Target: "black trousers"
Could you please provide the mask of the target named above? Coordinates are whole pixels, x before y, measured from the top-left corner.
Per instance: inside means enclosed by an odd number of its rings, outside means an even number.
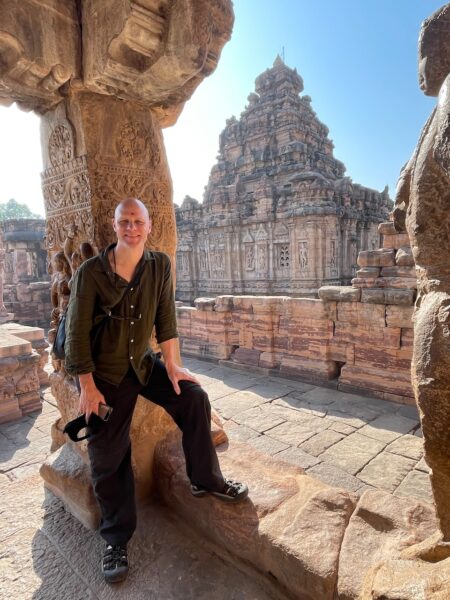
[[[211,409],[207,394],[199,385],[188,381],[179,381],[181,395],[176,395],[163,363],[157,358],[148,385],[142,386],[131,367],[121,384],[117,387],[94,376],[96,385],[105,398],[106,403],[114,408],[107,423],[96,419],[90,428],[91,435],[88,440],[88,446],[94,490],[101,509],[102,517],[100,527],[100,535],[110,544],[126,544],[131,537],[136,527],[136,514],[133,473],[131,463],[131,446],[129,433],[132,417],[138,394],[163,407],[172,417],[182,432],[182,444],[186,462],[187,475],[191,482],[210,490],[218,490],[223,488],[224,482],[211,436]]]

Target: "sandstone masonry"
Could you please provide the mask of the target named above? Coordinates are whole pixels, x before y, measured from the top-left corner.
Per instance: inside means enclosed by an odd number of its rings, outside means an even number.
[[[387,219],[391,202],[386,189],[381,193],[354,183],[345,174],[345,166],[333,156],[333,145],[328,136],[328,129],[317,117],[311,106],[311,97],[298,95],[303,91],[303,79],[277,56],[273,66],[256,79],[255,93],[251,93],[240,119],[230,118],[221,134],[218,162],[212,169],[203,204],[188,196],[176,211],[178,238],[177,267],[177,299],[189,302],[202,295],[225,294],[316,295],[319,287],[326,284],[348,284],[356,272],[358,251],[379,248],[378,223]]]

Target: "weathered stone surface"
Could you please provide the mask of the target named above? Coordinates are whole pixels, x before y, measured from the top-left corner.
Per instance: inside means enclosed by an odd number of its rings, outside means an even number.
[[[446,600],[450,595],[450,558],[433,564],[420,561],[412,561],[397,559],[383,560],[368,573],[361,592],[360,600],[408,600],[416,600],[421,597],[430,600]]]
[[[378,455],[381,450],[385,447],[385,443],[361,435],[355,432],[325,451],[320,457],[335,465],[348,473],[354,475],[360,471],[363,467]]]
[[[229,600],[230,594],[237,598],[269,600],[280,596],[269,577],[260,576],[257,581],[253,574],[245,573],[217,555],[217,549],[213,548],[191,528],[161,506],[153,503],[138,510],[138,527],[128,548],[131,566],[129,579],[117,587],[106,587],[100,567],[100,558],[105,546],[99,535],[87,529],[66,510],[59,499],[45,489],[38,475],[17,483],[9,483],[7,487],[1,487],[2,497],[9,500],[2,505],[0,520],[0,541],[2,549],[0,560],[0,597],[21,600],[37,599],[46,600],[65,598],[72,600],[88,600],[119,597],[182,600],[208,600],[212,595],[219,600]]]
[[[397,249],[401,247],[409,244],[409,239],[407,234],[396,234],[392,235],[383,235],[383,248],[393,249]]]
[[[414,318],[414,356],[412,366],[412,378],[415,397],[420,410],[424,439],[425,457],[432,470],[431,480],[441,530],[446,542],[450,541],[450,513],[448,500],[450,487],[449,439],[448,434],[450,426],[450,362],[448,348],[449,333],[450,273],[448,261],[442,261],[450,249],[448,204],[450,200],[449,175],[449,130],[448,126],[450,99],[448,80],[450,48],[447,33],[450,21],[450,5],[446,4],[423,22],[419,40],[419,75],[420,87],[427,95],[439,96],[436,108],[424,127],[413,155],[401,173],[397,189],[396,204],[393,214],[396,229],[406,240],[404,245],[408,245],[408,238],[412,248],[418,280],[419,301],[416,306]]]
[[[352,302],[359,302],[361,294],[360,290],[352,287],[346,286],[322,286],[318,291],[319,298],[325,301]]]
[[[382,560],[398,557],[400,550],[423,540],[434,532],[436,528],[436,521],[434,512],[431,506],[420,503],[412,499],[402,499],[394,497],[386,492],[373,490],[365,492],[361,497],[346,530],[342,544],[339,562],[338,595],[341,600],[352,600],[359,598],[365,575],[370,568]],[[396,597],[404,599],[401,595]]]
[[[358,474],[358,478],[370,485],[386,490],[390,492],[394,492],[414,466],[416,461],[406,457],[386,452],[382,452],[367,464]]]
[[[393,266],[395,263],[395,254],[393,250],[386,249],[382,248],[383,249],[379,249],[359,252],[358,257],[358,265],[361,267],[382,267]]]
[[[414,258],[412,252],[411,246],[409,245],[400,248],[397,250],[395,260],[396,265],[401,266],[405,266],[414,267]]]
[[[409,472],[395,491],[393,495],[404,497],[412,497],[433,504],[433,497],[429,473],[429,468],[426,473],[418,470],[413,470]]]
[[[62,500],[70,512],[87,528],[96,529],[100,521],[100,510],[93,492],[90,469],[77,453],[73,451],[71,447],[66,444],[48,458],[41,467],[40,473],[49,489]]]
[[[157,449],[157,470],[164,500],[180,515],[195,524],[196,528],[219,545],[232,550],[235,556],[249,562],[263,572],[269,572],[294,596],[312,600],[333,598],[336,579],[340,543],[354,505],[354,498],[347,493],[330,488],[318,481],[303,475],[301,469],[276,461],[267,462],[263,456],[248,446],[234,443],[225,451],[220,453],[221,467],[228,476],[248,482],[251,497],[244,503],[231,507],[212,498],[202,500],[202,511],[198,510],[198,501],[190,495],[182,466],[179,448],[168,438]]]
[[[346,436],[333,430],[325,430],[318,433],[304,442],[300,444],[300,448],[311,455],[318,457],[327,449],[331,447]]]

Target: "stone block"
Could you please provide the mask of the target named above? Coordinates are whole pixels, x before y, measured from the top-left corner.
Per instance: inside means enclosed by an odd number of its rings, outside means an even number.
[[[347,343],[333,339],[328,344],[328,358],[334,361],[353,364],[354,362],[355,345],[351,343]]]
[[[408,328],[403,327],[402,329],[401,327],[401,347],[404,348],[409,348],[412,352],[414,337],[414,333],[413,328],[408,327]]]
[[[220,296],[217,296],[216,299],[214,311],[218,312],[231,312],[234,308],[234,301],[233,303],[234,296],[230,295],[224,295]]]
[[[356,327],[352,323],[336,321],[335,325],[334,338],[342,342],[351,343],[358,345],[371,345],[376,344],[381,345],[387,348],[400,348],[400,338],[401,328],[379,327],[372,325],[360,324]]]
[[[375,279],[379,277],[380,276],[381,268],[379,267],[362,267],[356,271],[356,277],[358,278]]]
[[[399,370],[401,372],[410,373],[412,355],[409,348],[400,348],[396,349],[384,347],[385,348],[374,345],[365,344],[355,346],[354,362],[355,366],[369,365],[377,369]]]
[[[383,267],[381,270],[381,277],[409,278],[416,278],[416,272],[414,266],[405,266],[395,265],[397,266]]]
[[[378,227],[378,232],[383,235],[395,235],[398,233],[397,232],[392,221],[387,221],[389,222],[384,222],[379,224]]]
[[[368,389],[380,392],[394,393],[400,396],[404,396],[413,397],[410,372],[409,370],[402,372],[397,369],[381,369],[373,367],[369,365],[344,365],[341,370],[340,380],[340,384],[347,384],[359,389]]]
[[[412,320],[413,312],[413,306],[397,305],[393,305],[389,306],[386,306],[386,325],[389,327],[412,328],[413,326]]]
[[[359,252],[357,260],[357,264],[361,267],[378,267],[393,266],[395,263],[395,254],[393,250],[387,249],[378,249],[376,250],[371,250],[363,251]]]
[[[204,500],[200,512],[197,501],[190,494],[179,447],[167,440],[157,448],[157,470],[161,496],[182,518],[187,520],[212,541],[233,554],[236,559],[250,564],[263,573],[270,572],[291,596],[308,600],[332,600],[335,590],[340,546],[347,524],[357,499],[349,493],[331,488],[321,482],[302,474],[302,469],[281,461],[269,459],[249,445],[230,441],[229,448],[219,453],[221,468],[229,477],[247,482],[250,490],[249,500],[232,507],[213,498]],[[264,436],[251,440],[256,444]]]
[[[251,365],[258,366],[261,353],[260,350],[251,349],[247,348],[237,348],[230,357],[234,362],[247,365]]]
[[[296,298],[289,298],[283,303],[284,313],[288,319],[292,317],[299,319],[332,320],[335,318],[336,310],[336,302],[330,301],[323,302],[322,299]]]
[[[434,509],[414,499],[397,498],[386,492],[378,490],[369,490],[362,495],[346,529],[341,549],[339,562],[338,593],[340,600],[354,600],[360,597],[365,576],[370,569],[382,560],[398,556],[401,550],[425,539],[435,532],[437,525]],[[404,599],[403,594],[396,597]]]
[[[338,366],[335,361],[329,360],[310,360],[297,356],[287,354],[282,357],[280,369],[280,374],[293,375],[313,381],[323,382],[335,378],[339,372]]]
[[[396,253],[395,260],[396,265],[404,267],[409,267],[407,266],[414,267],[414,260],[412,252],[412,249],[409,245],[399,248]]]
[[[46,487],[62,500],[70,512],[86,527],[90,529],[97,529],[101,519],[100,509],[94,495],[89,467],[71,447],[66,444],[49,456],[40,469],[40,473],[45,483]]]
[[[383,235],[383,248],[388,249],[398,249],[402,247],[410,245],[408,234],[404,233],[398,233],[391,235]]]
[[[385,290],[378,288],[371,289],[369,288],[361,288],[361,303],[378,304],[386,304],[385,297]]]
[[[380,277],[376,279],[358,278],[358,277],[351,280],[352,286],[364,288],[376,287],[383,288],[390,287],[400,289],[417,289],[417,281],[415,278],[403,277]]]
[[[385,303],[395,305],[405,305],[409,306],[414,304],[416,293],[415,289],[391,289],[387,288],[384,290],[385,298]]]
[[[415,461],[400,455],[393,455],[386,452],[382,452],[367,464],[358,474],[358,478],[362,481],[378,489],[384,489],[389,492],[393,493],[407,475],[414,467]]]
[[[358,432],[350,435],[323,452],[320,458],[323,460],[336,466],[348,473],[354,475],[360,471],[364,466],[378,455],[382,451],[386,444],[377,440],[362,435]]]
[[[358,302],[360,299],[361,293],[359,289],[354,288],[350,286],[322,286],[318,291],[319,299],[326,301],[349,302]]]
[[[359,325],[365,325],[376,326],[381,328],[385,328],[385,306],[380,304],[381,305],[370,306],[360,302],[353,303],[339,303],[337,307],[337,321]]]
[[[197,310],[202,311],[212,311],[214,310],[215,302],[215,298],[211,298],[201,297],[194,300],[194,305]]]

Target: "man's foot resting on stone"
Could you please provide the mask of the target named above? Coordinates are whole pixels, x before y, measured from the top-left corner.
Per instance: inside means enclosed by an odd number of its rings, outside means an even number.
[[[248,488],[246,484],[234,481],[229,479],[225,479],[223,489],[219,491],[210,491],[195,484],[191,484],[191,493],[196,497],[202,497],[210,494],[221,500],[229,502],[238,502],[244,500],[248,495]]]
[[[127,576],[129,568],[127,554],[127,549],[126,545],[107,545],[106,549],[104,552],[102,562],[102,571],[107,583],[117,583],[125,580]]]

